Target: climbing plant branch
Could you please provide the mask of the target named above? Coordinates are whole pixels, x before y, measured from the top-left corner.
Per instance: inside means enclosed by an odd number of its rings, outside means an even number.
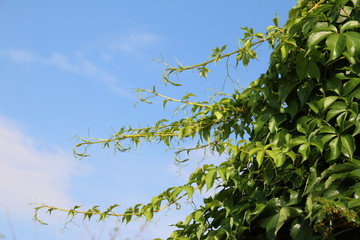
[[[43,205],[37,206],[34,219],[38,220],[38,210],[47,209],[48,214],[55,210],[66,212],[71,217],[81,213],[86,219],[96,215],[102,220],[112,216],[121,218],[125,222],[129,222],[134,218],[144,217],[148,221],[152,220],[154,214],[174,204],[179,204],[179,200],[184,197],[192,198],[195,190],[201,191],[215,189],[214,194],[203,198],[203,203],[183,220],[174,225],[178,228],[169,236],[168,240],[259,239],[345,239],[344,233],[352,235],[351,239],[358,239],[360,220],[359,200],[360,158],[359,140],[360,132],[360,81],[359,76],[360,0],[325,0],[315,1],[299,0],[297,5],[292,9],[284,28],[279,28],[277,18],[273,19],[275,26],[268,27],[266,33],[256,33],[250,28],[244,28],[244,37],[239,40],[241,47],[229,53],[224,53],[226,46],[215,48],[210,60],[190,66],[168,67],[163,74],[167,82],[171,75],[195,68],[203,78],[210,70],[206,68],[208,64],[236,55],[235,63],[247,66],[250,60],[256,58],[256,47],[267,41],[272,49],[268,70],[255,80],[245,90],[234,89],[232,94],[224,94],[221,99],[214,98],[207,102],[189,101],[190,95],[177,99],[147,89],[141,92],[177,103],[185,104],[190,115],[173,121],[162,119],[150,127],[135,129],[130,127],[121,129],[108,139],[85,138],[75,147],[85,147],[94,144],[100,144],[124,151],[132,148],[141,141],[162,143],[173,150],[173,143],[177,143],[175,155],[187,151],[211,149],[218,155],[226,152],[226,158],[219,165],[206,161],[191,173],[185,185],[169,188],[153,198],[146,204],[138,204],[119,213],[115,213],[116,204],[101,212],[98,205],[84,212],[78,205],[69,210]],[[185,140],[198,142],[195,146],[181,147]]]
[[[42,224],[47,224],[40,220],[39,215],[39,211],[45,209],[46,212],[50,214],[56,211],[65,212],[72,219],[77,215],[83,215],[84,219],[88,218],[89,220],[93,216],[99,216],[99,221],[103,220],[109,217],[122,217],[124,221],[128,222],[133,216],[137,217],[146,216],[148,213],[149,208],[152,208],[152,213],[156,213],[161,211],[173,205],[178,203],[181,199],[187,196],[190,198],[192,197],[194,192],[202,187],[202,184],[195,187],[189,186],[183,186],[182,189],[185,189],[186,192],[179,196],[173,199],[176,193],[176,197],[181,191],[176,190],[172,192],[170,191],[175,189],[171,188],[156,197],[154,197],[155,201],[153,200],[154,206],[144,205],[138,204],[135,208],[131,208],[127,209],[124,213],[119,214],[114,212],[114,209],[119,207],[118,203],[109,207],[104,211],[100,211],[99,206],[95,206],[87,211],[79,210],[82,206],[75,206],[71,209],[66,209],[52,206],[44,205],[40,205],[37,207],[35,207],[35,212],[33,217],[35,221],[39,222]],[[168,203],[163,206],[160,206],[161,202],[167,199]],[[169,199],[168,195],[173,195]]]

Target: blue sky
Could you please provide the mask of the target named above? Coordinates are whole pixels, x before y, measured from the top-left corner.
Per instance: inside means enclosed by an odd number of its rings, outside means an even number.
[[[105,239],[110,239],[115,227],[120,228],[116,239],[151,239],[157,237],[166,237],[172,230],[168,225],[182,219],[190,209],[186,206],[180,211],[168,211],[154,218],[159,221],[145,225],[140,221],[125,227],[114,220],[109,220],[104,223],[83,221],[79,218],[66,230],[62,231],[66,218],[60,214],[55,214],[50,217],[44,216],[49,225],[43,226],[32,221],[33,210],[28,203],[44,203],[66,208],[78,205],[89,207],[93,205],[106,206],[117,203],[125,207],[141,202],[145,203],[167,187],[184,184],[191,167],[196,167],[201,156],[195,154],[189,168],[184,168],[179,176],[178,169],[173,163],[173,153],[162,146],[145,144],[129,153],[114,153],[96,146],[91,149],[91,157],[79,161],[72,156],[72,148],[76,141],[73,136],[108,137],[114,130],[130,125],[137,127],[149,125],[162,118],[172,118],[172,108],[163,109],[161,104],[139,104],[134,107],[137,100],[134,88],[151,88],[155,84],[161,92],[170,96],[179,96],[192,91],[205,101],[212,92],[206,89],[221,89],[225,83],[224,91],[231,93],[233,85],[225,77],[223,65],[219,64],[208,80],[198,78],[197,73],[180,75],[180,80],[184,85],[178,88],[161,84],[162,65],[151,59],[163,59],[171,64],[176,64],[175,57],[185,66],[207,60],[213,48],[227,44],[229,51],[237,47],[237,38],[243,36],[240,27],[248,26],[260,31],[272,24],[272,19],[278,14],[282,23],[286,20],[289,9],[296,4],[296,0],[220,1],[139,1],[90,1],[0,0],[0,179],[0,239],[36,240],[43,239]],[[244,87],[267,69],[268,51],[266,47],[261,49],[260,59],[251,64],[248,69],[231,70],[232,77]]]

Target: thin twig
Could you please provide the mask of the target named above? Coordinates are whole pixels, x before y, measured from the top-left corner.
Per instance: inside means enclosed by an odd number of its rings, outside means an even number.
[[[210,108],[210,106],[194,102],[185,101],[176,99],[169,97],[166,96],[156,92],[146,89],[141,89],[141,91],[146,92],[148,92],[165,99],[168,99],[170,101],[182,103],[189,105],[202,106],[200,107]]]
[[[171,72],[176,71],[180,69],[181,69],[181,71],[193,69],[200,67],[202,67],[207,65],[210,63],[215,62],[216,59],[215,58],[195,65],[192,65],[184,67],[177,68],[171,67],[164,70],[164,72]],[[220,59],[231,56],[237,53],[238,53],[243,50],[242,48],[237,50],[236,50],[232,52],[225,54],[221,56],[220,55]],[[264,42],[272,38],[273,37],[269,37],[262,39],[252,44],[251,43],[251,48],[252,47],[259,44]]]
[[[320,5],[326,1],[327,0],[321,0],[313,6],[308,12],[313,12],[315,9],[319,7],[319,5]]]

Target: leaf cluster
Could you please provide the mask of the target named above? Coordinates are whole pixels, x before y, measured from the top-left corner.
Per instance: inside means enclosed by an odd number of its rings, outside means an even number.
[[[209,149],[218,154],[226,153],[227,159],[218,165],[205,164],[194,171],[185,185],[169,188],[146,204],[129,208],[122,214],[113,213],[113,207],[102,212],[95,209],[83,212],[76,209],[66,210],[70,215],[81,214],[90,219],[96,213],[102,220],[111,216],[120,217],[127,223],[134,217],[145,217],[147,221],[153,219],[153,214],[171,205],[177,205],[183,197],[191,198],[196,190],[205,191],[216,188],[216,194],[203,199],[203,204],[190,213],[187,218],[175,225],[178,229],[169,236],[168,240],[219,239],[341,239],[348,235],[352,239],[358,238],[360,223],[359,214],[360,208],[360,150],[358,146],[360,139],[360,116],[359,112],[360,90],[360,0],[330,0],[310,1],[300,0],[290,12],[288,21],[282,29],[278,25],[278,19],[263,33],[256,33],[250,28],[244,28],[244,37],[239,40],[239,49],[225,54],[226,46],[215,48],[209,60],[196,65],[168,67],[163,76],[166,83],[180,85],[170,80],[173,75],[188,70],[197,70],[203,78],[210,72],[209,64],[234,56],[235,63],[246,65],[256,57],[256,48],[266,41],[273,49],[268,70],[244,90],[234,89],[233,93],[218,100],[197,102],[189,100],[195,95],[189,94],[180,99],[171,98],[152,90],[140,90],[140,99],[148,103],[151,97],[160,97],[164,99],[164,107],[168,101],[181,104],[181,108],[190,110],[192,116],[175,121],[160,120],[153,126],[138,129],[122,128],[109,139],[84,138],[77,148],[99,144],[125,152],[141,142],[161,142],[170,148],[181,145],[184,140],[196,140],[195,148],[179,148],[176,154],[201,149]],[[62,210],[54,207],[40,206],[49,210]],[[86,152],[74,152],[79,156],[85,156]],[[249,135],[248,141],[242,139]]]

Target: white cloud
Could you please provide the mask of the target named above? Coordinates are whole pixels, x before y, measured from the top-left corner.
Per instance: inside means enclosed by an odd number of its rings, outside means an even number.
[[[73,57],[60,53],[53,53],[48,57],[41,57],[26,51],[14,49],[13,50],[1,51],[0,49],[0,56],[4,56],[11,61],[17,64],[35,64],[39,66],[46,66],[55,68],[62,71],[80,75],[100,81],[112,91],[120,95],[125,98],[132,99],[134,95],[128,90],[132,88],[129,86],[125,86],[124,87],[125,83],[119,80],[118,77],[104,69],[99,68],[95,63],[84,56],[81,52],[77,52]],[[104,54],[100,57],[104,60],[105,59],[110,60],[112,56]],[[149,41],[153,37],[147,36],[149,37],[143,37]],[[128,50],[133,47],[129,45]]]
[[[110,44],[110,47],[115,50],[119,50],[128,53],[132,53],[143,49],[158,42],[160,40],[160,36],[152,33],[144,32],[132,32],[132,33],[125,35],[114,41]]]
[[[120,83],[117,78],[113,75],[107,72],[103,72],[99,75],[99,79],[106,85],[114,92],[126,98],[131,99],[135,98],[134,94],[124,89],[129,89],[129,85],[125,88],[119,86]]]
[[[104,60],[105,61],[109,62],[112,58],[113,57],[109,56],[111,55],[105,52],[104,52],[100,54],[100,58]]]
[[[99,70],[97,66],[95,64],[88,60],[84,60],[81,65],[81,70],[82,74],[84,74],[88,76],[93,76],[99,72]]]
[[[81,55],[76,58],[75,60],[71,61],[66,55],[58,53],[53,53],[50,57],[42,61],[42,64],[47,65],[53,66],[61,70],[75,73],[88,76],[90,77],[96,75],[99,71],[98,67],[92,62],[86,59]]]
[[[52,53],[49,57],[45,58],[36,57],[35,55],[27,51],[18,50],[14,49],[15,50],[0,51],[0,56],[4,56],[11,61],[17,64],[25,64],[34,63],[40,65],[50,66],[63,71],[81,75],[95,79],[99,80],[102,82],[114,92],[126,98],[132,98],[131,92],[118,85],[120,84],[124,84],[119,81],[117,77],[110,73],[105,70],[98,68],[96,64],[83,56],[83,54],[79,53],[73,58],[61,53]],[[111,56],[106,56],[109,58]]]
[[[43,61],[43,64],[53,66],[61,70],[78,73],[80,72],[80,66],[76,65],[78,64],[71,63],[67,57],[65,55],[57,53],[53,53],[50,58],[47,59]]]
[[[1,195],[0,202],[0,206],[1,210],[6,210],[14,216],[29,218],[29,214],[33,214],[33,210],[28,204],[39,202],[59,206],[69,206],[73,205],[73,201],[67,192],[70,182],[71,176],[76,173],[75,168],[76,161],[70,156],[59,150],[45,150],[39,147],[34,139],[23,134],[16,125],[7,120],[0,118],[0,175],[2,180],[0,182],[0,191]]]
[[[5,56],[13,62],[18,63],[16,64],[30,63],[34,62],[36,59],[36,57],[31,53],[27,51],[21,50],[9,50],[7,51],[1,51],[0,54],[1,55]]]
[[[42,61],[42,64],[53,66],[61,70],[78,74],[97,79],[104,83],[112,91],[126,98],[132,99],[133,94],[127,90],[125,90],[130,88],[124,88],[119,85],[125,83],[120,82],[117,77],[103,69],[99,69],[94,63],[84,57],[83,54],[78,52],[75,60],[71,61],[66,55],[57,53],[52,54],[50,58]]]

